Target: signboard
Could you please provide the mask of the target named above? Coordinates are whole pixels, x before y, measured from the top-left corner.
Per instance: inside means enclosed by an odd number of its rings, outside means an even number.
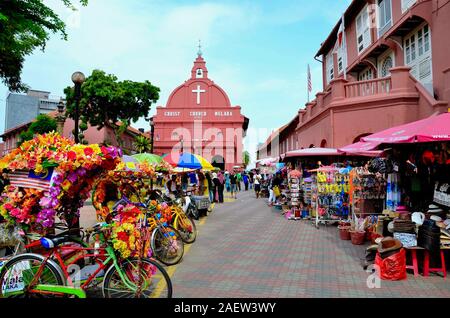
[[[6,293],[11,292],[20,291],[24,289],[25,285],[23,281],[23,276],[22,272],[25,270],[29,270],[31,267],[30,268],[30,263],[27,261],[22,261],[22,262],[15,264],[13,268],[8,271],[9,272],[5,274],[6,280],[3,281],[2,288],[2,293]]]

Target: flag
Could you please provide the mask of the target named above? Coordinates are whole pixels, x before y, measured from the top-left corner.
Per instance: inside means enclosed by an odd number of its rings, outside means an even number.
[[[21,170],[12,172],[8,174],[11,185],[18,187],[27,188],[31,188],[43,191],[48,191],[50,187],[53,174],[53,168],[49,168],[46,172],[39,175],[37,175],[32,171],[27,171]]]
[[[311,76],[310,67],[308,63],[308,73],[307,71],[308,75],[307,73],[308,80],[307,78],[308,82],[308,92],[312,92],[312,85]]]

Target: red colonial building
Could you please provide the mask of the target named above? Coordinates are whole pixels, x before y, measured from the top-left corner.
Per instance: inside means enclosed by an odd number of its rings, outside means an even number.
[[[323,73],[323,91],[316,94],[316,98],[298,111],[298,125],[288,138],[298,138],[298,149],[314,147],[327,147],[338,148],[357,141],[362,137],[395,126],[422,119],[448,110],[450,103],[450,60],[447,55],[450,50],[450,5],[449,1],[429,0],[353,0],[318,51],[315,57],[322,65]]]
[[[165,107],[158,106],[156,114],[153,118],[155,130],[154,135],[154,153],[159,155],[184,152],[198,154],[208,160],[214,165],[223,169],[231,170],[233,166],[242,165],[243,140],[250,121],[241,114],[241,106],[232,106],[226,92],[209,78],[206,63],[202,56],[202,52],[200,50],[191,71],[191,77],[172,92]]]

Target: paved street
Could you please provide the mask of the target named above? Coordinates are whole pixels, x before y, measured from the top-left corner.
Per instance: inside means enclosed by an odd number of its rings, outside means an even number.
[[[450,283],[441,277],[433,275],[427,278],[421,276],[416,278],[410,273],[407,280],[398,282],[381,281],[381,289],[369,289],[366,284],[367,279],[370,274],[365,272],[360,264],[360,260],[364,255],[364,247],[352,245],[350,241],[340,241],[336,227],[332,226],[316,229],[309,221],[297,221],[287,220],[274,210],[268,207],[263,199],[255,200],[253,192],[239,193],[237,201],[218,205],[209,217],[200,221],[198,240],[192,246],[188,247],[182,263],[169,269],[174,285],[174,296],[179,298],[198,297],[224,297],[228,298],[249,297],[409,297],[450,297]]]
[[[179,265],[166,268],[172,278],[175,298],[231,298],[254,297],[258,298],[301,297],[450,297],[450,281],[434,274],[427,278],[420,276],[416,278],[409,272],[407,280],[398,282],[382,281],[380,289],[369,289],[366,283],[370,273],[366,273],[362,268],[360,258],[364,258],[364,247],[352,245],[350,241],[341,241],[335,226],[315,228],[311,222],[287,220],[274,209],[268,207],[263,199],[256,200],[252,191],[239,193],[236,201],[228,197],[224,204],[216,204],[214,211],[211,215],[198,221],[199,236],[194,244],[185,246],[185,256]],[[95,224],[93,207],[88,205],[82,209],[82,226]]]

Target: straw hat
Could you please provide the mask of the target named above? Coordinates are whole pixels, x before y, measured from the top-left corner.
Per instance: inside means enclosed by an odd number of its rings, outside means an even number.
[[[427,213],[438,214],[443,212],[443,210],[438,206],[434,204],[430,204],[428,208],[428,209]]]

